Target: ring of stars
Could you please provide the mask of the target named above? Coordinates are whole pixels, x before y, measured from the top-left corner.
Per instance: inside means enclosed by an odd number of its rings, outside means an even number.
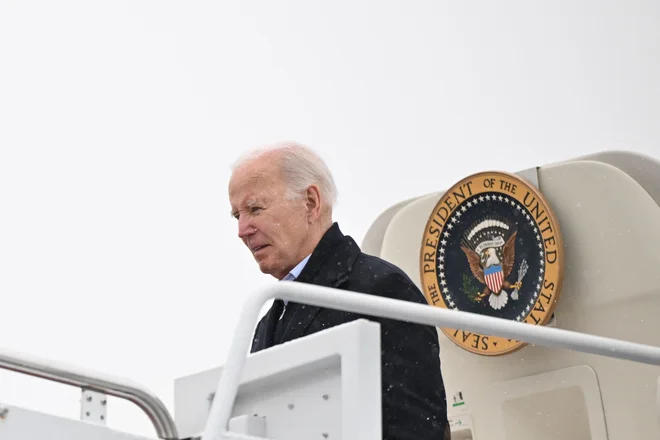
[[[535,282],[534,289],[529,301],[524,309],[515,319],[522,322],[532,309],[537,300],[541,290],[543,278],[545,271],[545,262],[542,238],[540,232],[536,226],[532,217],[527,209],[516,200],[506,196],[486,194],[486,195],[475,196],[464,204],[452,214],[441,237],[437,260],[439,273],[440,289],[448,307],[455,310],[459,310],[452,297],[452,293],[449,289],[445,274],[445,259],[446,247],[448,243],[447,238],[451,236],[453,228],[461,222],[461,216],[471,207],[487,201],[493,201],[507,204],[521,212],[531,226],[537,242],[539,262],[540,264],[540,273]]]

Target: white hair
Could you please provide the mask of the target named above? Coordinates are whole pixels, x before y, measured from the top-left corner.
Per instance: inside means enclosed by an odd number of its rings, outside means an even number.
[[[312,148],[295,143],[282,143],[256,149],[242,155],[231,167],[232,171],[244,164],[269,153],[278,153],[278,162],[284,178],[287,189],[287,198],[294,199],[302,197],[304,192],[309,186],[314,184],[318,186],[321,196],[326,202],[330,209],[337,203],[338,193],[334,179],[328,167],[321,157]]]

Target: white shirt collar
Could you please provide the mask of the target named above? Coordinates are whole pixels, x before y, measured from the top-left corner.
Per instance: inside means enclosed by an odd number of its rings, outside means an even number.
[[[293,268],[281,281],[292,281],[299,277],[302,271],[306,265],[308,261],[311,256],[311,254],[310,254]],[[286,305],[288,301],[284,300],[284,302]]]
[[[306,265],[308,261],[311,256],[311,254],[310,254],[291,270],[283,280],[293,280],[299,277],[302,271]]]

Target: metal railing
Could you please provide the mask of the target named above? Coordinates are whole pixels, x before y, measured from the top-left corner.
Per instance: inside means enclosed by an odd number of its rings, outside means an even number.
[[[9,370],[81,388],[100,392],[113,396],[125,399],[134,403],[145,412],[151,421],[160,439],[173,440],[178,439],[176,426],[165,406],[154,394],[140,385],[124,379],[112,377],[104,374],[85,370],[72,366],[65,365],[52,361],[2,349],[0,349],[0,368]]]
[[[428,325],[465,330],[513,339],[542,346],[566,349],[660,366],[660,347],[651,346],[544,326],[537,326],[503,319],[380,297],[303,283],[282,282],[258,291],[248,298],[243,307],[226,361],[220,378],[206,423],[202,440],[220,440],[228,434],[227,427],[238,390],[241,374],[250,346],[254,329],[261,309],[268,300],[278,298],[304,304]]]

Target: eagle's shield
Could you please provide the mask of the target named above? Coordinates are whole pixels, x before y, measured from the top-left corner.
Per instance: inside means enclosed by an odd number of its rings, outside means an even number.
[[[494,265],[489,267],[484,270],[484,277],[487,285],[490,290],[494,293],[499,293],[502,287],[503,277],[502,265]]]

